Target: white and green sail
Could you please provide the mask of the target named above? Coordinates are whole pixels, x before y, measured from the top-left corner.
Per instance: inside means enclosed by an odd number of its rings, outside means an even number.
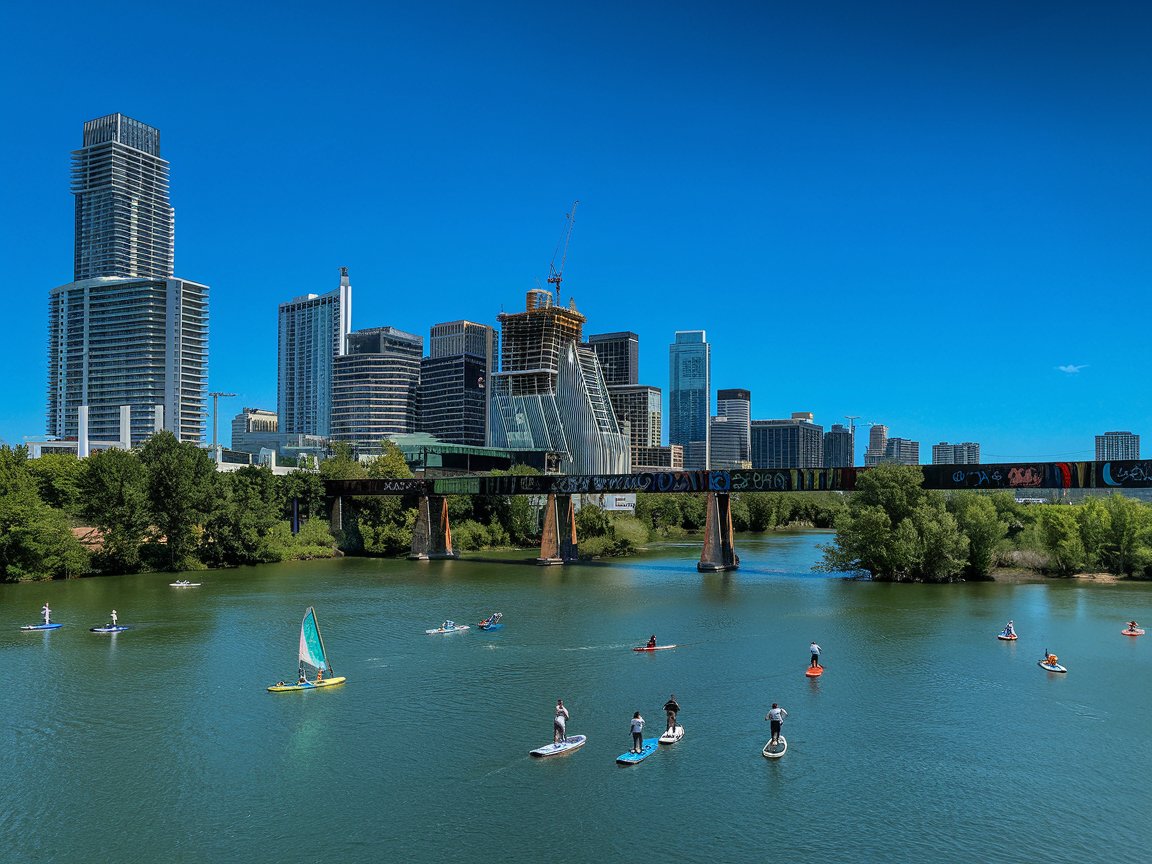
[[[316,670],[328,672],[329,667],[324,646],[313,607],[309,607],[302,621],[299,648],[299,660],[302,667],[306,666]]]

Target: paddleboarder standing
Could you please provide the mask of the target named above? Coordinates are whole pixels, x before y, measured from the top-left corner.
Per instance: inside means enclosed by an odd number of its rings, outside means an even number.
[[[813,640],[810,645],[810,651],[811,655],[810,666],[812,668],[818,668],[820,665],[820,659],[821,647]]]
[[[118,616],[117,612],[114,608],[111,612],[111,621],[113,626],[117,625]]]
[[[667,732],[673,732],[677,724],[677,714],[681,709],[675,699],[675,695],[671,694],[669,699],[664,706],[667,716]]]
[[[568,711],[564,705],[562,699],[558,699],[555,710],[554,721],[554,744],[559,744],[561,741],[566,740],[566,723],[570,716]]]
[[[632,753],[641,753],[643,749],[643,729],[645,722],[639,711],[636,711],[631,721],[630,727],[633,741]]]
[[[43,616],[45,625],[50,624],[50,619],[51,609],[46,601],[41,611]]]
[[[772,703],[772,707],[766,715],[765,719],[770,721],[771,735],[770,745],[775,746],[779,743],[779,740],[782,724],[788,713],[785,709],[779,707],[777,703]]]

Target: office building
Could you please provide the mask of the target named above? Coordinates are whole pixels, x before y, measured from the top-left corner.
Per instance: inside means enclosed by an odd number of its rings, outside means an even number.
[[[232,419],[231,450],[258,455],[262,449],[279,450],[284,439],[278,430],[278,417],[276,413],[262,409],[246,407]]]
[[[980,464],[980,444],[972,442],[967,442],[955,444],[949,444],[944,442],[932,446],[932,464],[940,465],[963,464]]]
[[[824,436],[823,457],[823,468],[854,467],[854,429],[835,423]]]
[[[1125,460],[1130,459],[1140,459],[1140,436],[1126,431],[1114,431],[1095,436],[1095,461]]]
[[[751,467],[751,444],[750,391],[743,389],[722,389],[717,392],[717,415],[711,419],[709,439],[710,454],[709,463],[712,469],[733,469]]]
[[[347,268],[341,266],[339,288],[322,295],[310,293],[279,305],[278,326],[277,409],[281,432],[291,435],[327,436],[331,434],[331,419],[335,357],[345,354],[347,337],[351,331],[351,314],[352,292]]]
[[[876,464],[889,463],[908,465],[919,465],[919,442],[897,437],[890,437],[886,440],[884,452]]]
[[[595,351],[580,345],[585,317],[576,310],[573,302],[566,308],[555,305],[550,292],[535,288],[527,293],[524,313],[501,313],[500,368],[492,377],[491,428],[489,446],[515,450],[549,450],[560,454],[560,473],[591,474],[629,473],[628,437],[621,430],[610,401],[607,388]]]
[[[495,329],[490,326],[462,320],[438,324],[430,328],[429,355],[421,360],[419,420],[419,429],[443,442],[484,448],[488,437],[488,383],[494,363]]]
[[[636,473],[647,472],[676,471],[684,470],[684,451],[681,445],[668,445],[666,446],[640,447],[633,448],[631,452],[632,460],[631,470]]]
[[[869,444],[865,452],[864,467],[871,467],[881,463],[886,451],[888,426],[880,424],[872,424],[869,436]]]
[[[347,336],[345,353],[334,358],[333,371],[331,429],[331,440],[350,443],[358,453],[372,454],[380,452],[381,441],[388,435],[416,432],[418,395],[423,344],[422,337],[389,327],[353,331]]]
[[[597,355],[607,386],[634,385],[638,384],[638,335],[632,332],[618,332],[605,334],[590,335],[583,347],[591,348]]]
[[[753,469],[766,468],[819,468],[823,466],[823,427],[814,423],[812,414],[808,412],[794,412],[789,419],[751,420],[751,460]]]
[[[117,113],[84,123],[82,148],[72,153],[71,190],[75,197],[74,281],[49,291],[48,377],[46,428],[49,437],[80,438],[80,408],[89,417],[83,433],[95,439],[116,439],[120,433],[122,406],[126,406],[131,445],[140,444],[154,433],[159,415],[165,428],[184,441],[201,442],[205,433],[208,348],[208,286],[174,277],[174,213],[168,198],[168,163],[160,157],[160,131]]]
[[[630,448],[651,447],[660,447],[661,441],[662,395],[659,388],[636,384],[608,386],[608,394],[613,410],[622,431],[626,424]]]
[[[684,446],[686,470],[708,469],[710,418],[710,346],[706,340],[706,332],[702,330],[676,331],[673,343],[669,347],[670,370],[669,401],[669,442]]]

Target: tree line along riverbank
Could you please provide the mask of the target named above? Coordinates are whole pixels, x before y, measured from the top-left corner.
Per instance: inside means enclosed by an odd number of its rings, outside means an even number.
[[[396,556],[409,551],[416,514],[415,502],[397,496],[346,500],[343,531],[330,533],[324,479],[412,477],[399,449],[386,442],[381,457],[362,463],[340,445],[314,470],[279,476],[257,465],[219,473],[207,451],[161,432],[133,451],[105,450],[82,460],[64,453],[30,460],[25,447],[0,447],[0,581],[12,582],[161,570],[178,571],[350,554]],[[867,572],[874,580],[943,581],[989,578],[995,567],[1013,567],[1062,577],[1088,569],[1146,578],[1152,570],[1152,507],[1128,498],[1090,499],[1076,506],[1019,505],[1010,493],[945,493],[921,489],[921,471],[908,466],[884,466],[861,476],[856,493],[749,493],[731,496],[731,512],[736,532],[764,532],[795,525],[837,529],[819,566],[830,572]],[[582,557],[627,556],[653,540],[674,539],[702,531],[706,519],[704,494],[637,494],[635,513],[612,513],[588,504],[577,511],[577,533]],[[534,547],[539,543],[539,513],[526,496],[448,497],[455,548],[464,551]],[[294,507],[299,521],[299,533],[290,531]]]

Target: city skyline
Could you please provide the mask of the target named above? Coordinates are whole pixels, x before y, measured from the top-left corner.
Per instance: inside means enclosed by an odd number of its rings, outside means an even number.
[[[834,3],[817,11],[732,6],[694,24],[636,9],[610,20],[604,7],[526,23],[507,9],[487,17],[463,7],[436,16],[420,11],[354,13],[355,28],[334,12],[266,23],[246,9],[226,32],[167,8],[112,23],[84,14],[48,25],[44,12],[24,10],[12,21],[15,49],[0,61],[12,80],[34,65],[32,33],[51,32],[61,58],[14,94],[14,109],[36,117],[36,136],[15,136],[1,144],[15,172],[0,242],[10,280],[39,299],[5,333],[2,362],[26,374],[10,377],[0,436],[7,444],[43,434],[47,290],[69,280],[74,213],[64,184],[78,124],[117,111],[162,131],[182,238],[176,268],[213,286],[209,389],[240,394],[220,407],[226,419],[245,405],[272,408],[276,400],[275,306],[294,296],[331,291],[333,267],[348,266],[357,278],[357,327],[389,326],[424,335],[437,322],[462,318],[488,324],[545,276],[573,199],[582,200],[564,270],[562,303],[574,296],[592,332],[634,331],[642,341],[640,380],[669,393],[662,350],[677,330],[706,329],[712,348],[712,389],[745,387],[757,394],[756,417],[777,417],[803,405],[827,428],[851,413],[921,442],[980,440],[986,461],[1089,457],[1100,428],[1144,432],[1151,412],[1133,377],[1152,363],[1152,349],[1108,327],[1074,327],[1087,297],[1125,296],[1125,318],[1143,319],[1152,254],[1145,242],[1152,220],[1143,204],[1152,188],[1143,153],[1150,121],[1135,110],[1152,78],[1142,47],[1150,31],[1149,10],[1115,3],[1082,15],[1070,6],[988,4],[915,17],[891,2],[865,11]],[[88,64],[69,47],[114,37],[146,43],[158,30],[171,37],[174,56],[203,51],[231,58],[219,70],[174,62],[151,77]],[[567,51],[575,64],[527,73],[521,61],[550,36],[551,51]],[[342,32],[339,70],[291,58],[327,52],[326,33]],[[388,93],[387,120],[362,107],[352,82]]]

